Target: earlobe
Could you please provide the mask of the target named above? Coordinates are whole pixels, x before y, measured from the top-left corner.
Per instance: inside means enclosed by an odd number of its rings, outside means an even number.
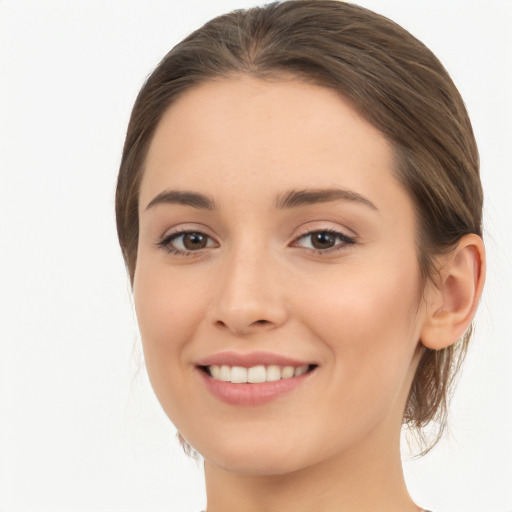
[[[461,338],[470,325],[476,311],[482,292],[485,276],[485,251],[482,239],[477,235],[471,234],[463,237],[454,250],[439,260],[439,282],[429,290],[429,294],[425,321],[421,333],[421,341],[425,347],[436,350],[445,348],[453,344]]]

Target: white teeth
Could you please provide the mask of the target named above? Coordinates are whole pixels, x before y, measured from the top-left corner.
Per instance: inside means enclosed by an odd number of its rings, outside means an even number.
[[[234,366],[236,367],[231,367],[231,379],[230,379],[232,383],[246,383],[247,381],[247,372],[248,374],[247,368]]]
[[[273,381],[277,381],[281,379],[281,370],[279,366],[275,365],[272,365],[267,367],[266,371],[266,375],[267,381],[271,382]]]
[[[218,378],[221,380],[228,382],[231,378],[231,369],[230,367],[226,365],[222,365],[221,368],[220,374]]]
[[[295,368],[294,372],[294,376],[297,377],[306,373],[308,369],[308,365],[303,365],[296,368]]]
[[[266,371],[264,366],[260,364],[260,366],[251,367],[248,369],[247,376],[247,382],[252,383],[261,383],[266,381]]]
[[[218,380],[223,380],[221,376],[221,367],[220,367],[216,365],[212,365],[211,367],[210,365],[210,372],[213,377]]]
[[[291,366],[285,366],[281,371],[281,376],[284,380],[285,379],[293,377],[295,368]]]
[[[306,364],[297,367],[289,366],[282,367],[277,365],[270,365],[266,367],[263,365],[259,365],[248,368],[235,366],[221,365],[212,365],[208,367],[211,375],[214,379],[226,382],[239,383],[255,383],[272,382],[284,379],[288,379],[294,377],[298,377],[306,373],[310,366]]]

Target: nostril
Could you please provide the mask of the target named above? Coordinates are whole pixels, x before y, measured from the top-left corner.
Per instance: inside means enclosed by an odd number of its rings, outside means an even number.
[[[241,334],[249,333],[253,329],[264,328],[273,325],[271,321],[263,319],[259,319],[248,323],[243,322],[240,326],[237,321],[228,322],[221,320],[216,320],[215,325],[219,328],[224,329],[228,329],[234,332]]]

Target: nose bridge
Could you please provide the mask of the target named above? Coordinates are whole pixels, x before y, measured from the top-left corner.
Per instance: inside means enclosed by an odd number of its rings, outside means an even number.
[[[279,285],[279,269],[276,259],[264,242],[251,240],[241,240],[235,245],[228,249],[223,259],[222,267],[219,271],[216,293],[212,307],[212,320],[216,325],[226,327],[235,333],[244,333],[251,332],[256,329],[277,327],[285,321],[287,314],[283,291]]]

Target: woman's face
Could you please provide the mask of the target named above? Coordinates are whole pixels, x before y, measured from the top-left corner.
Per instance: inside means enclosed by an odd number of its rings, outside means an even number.
[[[393,152],[381,133],[363,119],[334,91],[293,80],[270,82],[248,77],[211,81],[188,92],[165,113],[150,147],[140,193],[140,234],[134,284],[135,303],[149,376],[162,406],[183,436],[211,463],[232,471],[260,474],[280,474],[352,454],[378,454],[397,446],[402,415],[418,359],[424,310],[420,299],[422,292],[415,242],[415,219],[412,202],[393,174]]]

